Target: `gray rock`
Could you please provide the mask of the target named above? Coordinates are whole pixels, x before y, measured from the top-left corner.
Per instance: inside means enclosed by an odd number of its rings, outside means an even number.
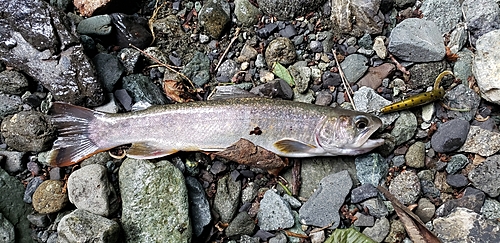
[[[151,82],[148,77],[141,74],[132,74],[127,76],[123,77],[122,82],[123,88],[132,96],[134,103],[141,102],[139,101],[146,102],[153,105],[160,105],[167,104],[167,100],[160,88]]]
[[[291,208],[296,209],[301,207],[302,205],[302,204],[299,200],[294,197],[284,193],[283,198],[291,207]]]
[[[470,126],[470,130],[468,132],[467,138],[463,144],[463,146],[457,151],[461,152],[465,152],[476,153],[480,155],[485,157],[490,156],[500,151],[500,133],[496,132],[492,132],[481,128],[477,126]],[[439,152],[438,150],[435,151]]]
[[[217,39],[222,35],[223,31],[226,27],[230,21],[230,15],[225,10],[223,5],[224,1],[207,1],[199,12],[198,17],[200,21],[201,27],[202,25],[207,33],[211,36],[216,39]],[[227,6],[228,4],[226,1],[225,3]]]
[[[50,148],[55,137],[55,129],[53,126],[49,116],[37,111],[23,111],[5,118],[2,122],[1,129],[2,136],[5,138],[5,143],[10,147],[23,152],[33,151],[38,152],[46,150]]]
[[[74,204],[79,209],[85,210],[101,216],[107,217],[116,211],[119,206],[117,195],[107,176],[107,168],[98,164],[92,164],[83,167],[75,171],[69,176],[67,184],[68,195],[70,202]]]
[[[473,186],[483,191],[491,197],[496,197],[500,195],[500,155],[496,155],[489,157],[482,163],[470,171],[468,177]]]
[[[448,174],[454,174],[456,173],[467,165],[469,162],[468,158],[465,155],[461,154],[457,154],[452,156],[448,162],[446,168],[446,172],[447,170]]]
[[[468,87],[463,84],[460,84],[451,90],[446,92],[444,98],[447,102],[447,105],[452,108],[465,109],[468,111],[457,111],[451,110],[447,111],[448,118],[458,119],[457,118],[469,121],[473,120],[478,109],[480,103],[481,97],[474,91]]]
[[[294,94],[293,95],[293,101],[298,102],[309,103],[313,103],[315,99],[314,97],[314,93],[312,90],[308,89],[305,93],[300,93],[295,87],[293,90]]]
[[[306,67],[293,65],[288,68],[288,69],[296,85],[296,89],[299,93],[303,93],[307,91],[311,80],[311,69],[308,67]]]
[[[104,53],[100,53],[95,56],[92,60],[95,66],[98,78],[103,83],[104,89],[107,93],[113,92],[115,85],[121,77],[125,70],[125,69],[117,57],[114,55]]]
[[[217,192],[216,192],[213,206],[215,211],[218,212],[221,218],[221,221],[227,223],[231,221],[237,210],[240,198],[241,188],[241,181],[236,181],[229,176],[225,176],[219,180],[217,184]]]
[[[47,214],[29,214],[27,217],[31,224],[35,225],[37,227],[43,228],[48,227],[51,223],[51,222]]]
[[[203,231],[205,226],[209,224],[211,220],[210,206],[206,197],[205,191],[200,183],[196,178],[192,177],[186,177],[185,179],[188,192],[190,215],[192,226],[193,233],[196,237],[200,236]]]
[[[253,232],[255,228],[255,224],[253,220],[248,214],[247,212],[240,212],[229,224],[225,231],[226,232],[226,236],[231,237],[236,236],[247,235],[251,235]]]
[[[354,226],[361,227],[371,227],[373,226],[375,222],[375,218],[372,216],[367,215],[357,212],[354,216],[357,218],[355,222],[354,221]]]
[[[455,188],[459,188],[467,186],[469,183],[467,177],[461,174],[451,174],[453,175],[448,175],[446,178],[446,182],[451,186]]]
[[[259,21],[259,16],[263,14],[262,13],[259,8],[256,7],[248,1],[242,0],[235,0],[234,2],[235,6],[234,13],[239,23],[240,23],[244,26],[249,27],[255,24]]]
[[[252,202],[257,194],[259,187],[260,186],[253,182],[249,182],[245,188],[242,191],[241,197],[242,203],[243,204]]]
[[[154,163],[144,160],[138,160],[127,158],[120,167],[119,174],[120,190],[122,197],[122,226],[128,242],[148,242],[153,240],[161,242],[190,242],[191,236],[191,225],[189,219],[189,207],[188,203],[187,192],[182,173],[169,162],[164,160]]]
[[[120,108],[112,92],[107,94],[109,102],[101,106],[95,107],[94,110],[109,113],[119,113],[117,112],[121,109]]]
[[[15,243],[15,229],[11,222],[10,222],[4,217],[3,216],[1,212],[0,214],[0,239],[2,239],[2,242],[9,243]]]
[[[402,203],[407,205],[411,204],[416,203],[419,198],[421,191],[420,182],[418,177],[415,172],[408,170],[404,171],[393,179],[389,187],[389,191]]]
[[[500,21],[500,9],[498,5],[495,1],[485,0],[465,0],[462,4],[463,11],[466,18],[468,30],[469,30],[471,34],[471,38],[470,40],[473,45],[476,44],[476,40],[485,34],[500,28],[499,19]]]
[[[323,52],[323,47],[321,42],[319,41],[314,40],[309,43],[309,47],[313,53],[316,53]]]
[[[38,187],[43,181],[41,177],[39,176],[32,178],[28,183],[26,187],[26,189],[24,193],[23,200],[26,203],[32,204],[32,197],[34,193]]]
[[[20,110],[20,109],[23,104],[21,97],[14,95],[8,95],[0,93],[0,120],[4,119],[6,116],[14,114]]]
[[[260,229],[268,231],[272,230],[285,229],[292,227],[294,224],[294,218],[291,210],[289,205],[275,192],[271,188],[271,190],[266,191],[263,198],[260,203],[260,207],[257,215],[258,223]]]
[[[287,238],[284,234],[280,233],[277,233],[275,237],[269,239],[269,243],[287,243]]]
[[[357,110],[372,113],[378,113],[382,107],[383,107],[392,103],[385,99],[369,87],[363,86],[358,91],[354,92],[353,98],[355,106],[356,106]],[[384,129],[395,121],[399,117],[399,113],[391,113],[387,114],[382,114],[378,116],[382,121],[383,124],[381,129]]]
[[[137,68],[137,66],[141,57],[141,53],[138,51],[132,48],[124,48],[119,51],[119,52],[117,56],[128,74],[133,73]]]
[[[283,30],[282,28],[279,32],[280,35],[287,38],[291,38],[297,35],[297,31],[293,24],[287,24]],[[319,46],[317,44],[319,43],[315,43],[315,47],[314,49],[319,50]],[[323,48],[323,46],[320,42],[321,46],[321,51]],[[314,48],[310,48],[312,49]]]
[[[464,85],[468,87],[469,85],[469,77],[474,77],[473,71],[472,69],[474,57],[474,53],[468,49],[466,47],[456,54],[461,58],[458,58],[453,67],[453,71],[456,78],[461,80]]]
[[[400,23],[392,30],[388,47],[388,50],[395,56],[405,61],[416,62],[426,62],[439,61],[443,59],[445,55],[445,49],[441,35],[441,33],[434,22],[416,18],[409,18],[404,20]]]
[[[429,1],[424,1],[421,6],[420,9],[423,15],[423,19],[431,21],[435,23],[438,27],[442,34],[450,32],[460,21],[462,17],[462,13],[460,3],[456,1],[452,0],[431,0]]]
[[[369,183],[365,183],[351,191],[351,203],[358,203],[370,198],[373,198],[378,196],[378,191],[373,185]]]
[[[404,143],[411,139],[414,135],[417,128],[417,121],[416,117],[412,112],[406,111],[401,111],[400,114],[399,118],[395,122],[393,130],[391,132],[391,136],[392,134],[395,138],[395,142],[396,146]]]
[[[239,66],[236,61],[232,60],[233,59],[228,59],[222,63],[217,71],[216,78],[219,82],[225,82],[223,83],[232,82],[233,77],[239,70]]]
[[[271,16],[275,16],[281,20],[290,20],[294,18],[294,17],[303,16],[312,11],[316,10],[320,5],[321,7],[326,0],[310,0],[306,1],[294,0],[257,0],[258,5],[261,10],[267,15]]]
[[[422,192],[422,195],[429,198],[436,198],[440,196],[441,194],[440,190],[437,188],[433,181],[427,180],[421,180],[420,183],[421,188]]]
[[[112,29],[111,18],[109,15],[96,15],[98,16],[94,16],[81,20],[83,21],[80,21],[77,27],[77,32],[82,35],[107,35],[111,34]]]
[[[399,220],[398,220],[395,219],[390,221],[390,229],[389,233],[384,241],[385,242],[402,242],[405,237],[405,233],[406,233],[403,223]]]
[[[329,91],[323,90],[321,91],[320,91],[316,94],[316,98],[315,103],[317,105],[327,106],[331,104],[333,100],[333,96],[332,95]]]
[[[390,229],[390,224],[388,219],[384,217],[383,217],[376,220],[374,226],[365,228],[362,233],[369,237],[373,240],[377,242],[382,242],[388,234]]]
[[[28,81],[25,76],[21,73],[20,72],[7,70],[0,73],[0,92],[6,93],[7,94],[11,94],[20,95],[26,91],[28,90],[28,85],[29,85]]]
[[[346,170],[324,177],[320,182],[317,190],[304,204],[299,211],[301,224],[312,225],[320,227],[326,226],[333,222],[333,224],[329,229],[333,229],[337,228],[340,222],[339,210],[343,203],[352,186],[352,182],[351,178]],[[321,218],[317,216],[321,214]]]
[[[295,61],[296,57],[296,52],[295,47],[293,43],[290,39],[283,37],[278,37],[269,43],[265,51],[265,59],[268,67],[273,67],[274,62],[278,62],[283,65],[287,65],[291,64]]]
[[[500,234],[497,233],[500,231],[500,226],[492,221],[487,220],[482,216],[470,210],[463,208],[456,208],[451,214],[445,217],[437,218],[433,220],[434,232],[438,238],[444,242],[463,242],[465,238],[469,242],[496,242],[500,241]]]
[[[475,212],[479,213],[484,202],[485,198],[485,193],[472,187],[467,187],[462,197],[457,199],[448,200],[436,210],[435,214],[439,217],[443,217],[449,215],[454,209],[459,208],[466,208]]]
[[[420,89],[426,89],[434,86],[435,80],[438,75],[446,69],[447,65],[446,61],[437,61],[439,62],[418,63],[414,64],[409,70],[411,72],[411,76],[409,84],[403,84],[403,91],[406,85],[406,89],[411,89],[415,90]],[[447,79],[452,76],[445,76],[443,79],[441,84],[444,84]]]
[[[240,238],[239,242],[242,243],[258,243],[260,242],[260,238],[258,237],[251,237],[247,235],[242,235]]]
[[[193,81],[193,83],[199,87],[201,87],[209,81],[210,77],[209,68],[210,70],[210,62],[209,58],[205,54],[200,52],[196,52],[193,57],[185,66],[182,71],[183,73]]]
[[[417,141],[409,147],[407,152],[405,155],[406,165],[407,165],[414,168],[420,168],[424,167],[425,163],[425,145],[423,142]]]
[[[356,172],[357,177],[361,184],[370,184],[376,187],[382,183],[386,176],[388,172],[388,163],[380,154],[376,153],[369,153],[371,154],[360,155],[355,158]]]
[[[85,210],[78,209],[63,217],[57,227],[58,237],[57,242],[65,243],[76,242],[114,243],[118,241],[120,231],[120,227],[117,222],[98,215],[93,214]]]
[[[2,168],[7,172],[13,174],[18,173],[25,169],[25,162],[23,161],[25,157],[25,152],[12,151],[0,150],[0,156],[4,157],[4,159],[0,158],[0,162],[2,162]]]
[[[248,62],[252,60],[256,59],[256,58],[258,54],[257,50],[255,48],[248,44],[245,44],[242,49],[241,48],[240,54],[237,58],[237,60],[239,63]],[[236,2],[240,1],[241,3],[241,0],[237,0]]]
[[[292,211],[293,216],[294,220],[294,224],[293,227],[289,229],[290,232],[301,235],[306,235],[306,234],[302,228],[302,225],[300,221],[299,213],[295,212],[297,211]],[[288,242],[293,243],[300,243],[301,239],[299,237],[289,236],[288,237]]]
[[[480,89],[482,98],[487,100],[496,104],[500,104],[500,76],[497,74],[500,73],[500,68],[497,64],[497,61],[500,57],[500,50],[495,47],[500,46],[500,30],[495,30],[481,36],[478,40],[476,46],[476,54],[473,61],[473,68],[474,76]],[[498,7],[494,2],[487,1],[490,6],[490,2]],[[479,5],[476,7],[483,8],[483,6]],[[486,2],[485,0],[480,2]]]
[[[418,202],[418,205],[416,209],[415,208],[415,213],[422,221],[422,222],[426,223],[430,221],[434,215],[436,210],[436,208],[434,204],[426,198],[420,198]]]
[[[348,55],[340,65],[344,73],[347,80],[351,85],[357,82],[365,73],[368,69],[367,62],[368,64],[368,60],[365,56],[358,54],[351,54],[353,55]]]
[[[384,16],[380,10],[381,0],[372,1],[360,0],[348,1],[336,0],[331,3],[332,11],[331,18],[334,24],[339,27],[341,33],[352,35],[359,37],[365,34],[380,34],[382,31],[384,23]],[[347,19],[356,19],[356,21],[344,21]]]
[[[466,141],[467,135],[469,132],[470,125],[467,121],[459,119],[454,119],[441,124],[431,138],[431,145],[433,149],[437,152],[442,153],[447,153],[456,150],[461,147]]]
[[[467,31],[466,27],[464,23],[460,23],[456,25],[455,29],[451,32],[450,36],[450,40],[448,44],[447,45],[452,53],[457,53],[462,50],[463,47],[466,43],[468,38],[467,37]],[[459,55],[461,58],[463,57]]]
[[[497,200],[486,198],[480,212],[485,218],[492,220],[498,220],[500,217],[500,202]]]
[[[251,89],[250,92],[251,93],[261,96],[273,98],[275,97],[289,100],[293,98],[294,94],[294,92],[290,86],[287,82],[281,79],[274,79],[273,81],[258,86]]]

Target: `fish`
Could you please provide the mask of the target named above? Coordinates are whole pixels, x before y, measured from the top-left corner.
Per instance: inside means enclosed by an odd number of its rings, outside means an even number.
[[[59,132],[48,158],[50,165],[56,167],[63,167],[73,165],[95,154],[123,145],[131,145],[126,153],[128,157],[139,159],[152,159],[166,156],[181,151],[219,152],[242,139],[246,139],[255,144],[280,156],[293,158],[321,156],[356,155],[368,152],[384,143],[383,139],[371,139],[370,136],[380,128],[382,123],[378,117],[362,112],[277,99],[255,98],[237,98],[209,101],[181,103],[157,106],[152,106],[144,110],[113,114],[101,112],[65,103],[54,102],[51,109],[52,121]]]

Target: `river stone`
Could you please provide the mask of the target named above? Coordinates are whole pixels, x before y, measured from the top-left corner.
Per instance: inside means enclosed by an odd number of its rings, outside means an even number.
[[[119,178],[120,190],[122,198],[122,226],[125,233],[127,242],[190,242],[191,238],[191,225],[189,219],[189,209],[187,191],[182,173],[173,165],[168,161],[164,160],[154,163],[144,160],[139,160],[127,158],[120,167],[119,174]]]
[[[489,131],[485,129],[483,129],[478,126],[470,126],[470,129],[468,133],[467,138],[463,144],[459,151],[464,152],[476,153],[480,155],[485,157],[490,156],[500,151],[500,133],[496,132]]]
[[[187,77],[189,77],[196,86],[201,87],[207,83],[210,79],[210,61],[207,55],[200,52],[196,52],[193,57],[185,66],[182,71]]]
[[[460,84],[451,90],[446,92],[444,98],[447,102],[447,105],[452,108],[462,109],[466,109],[466,111],[460,111],[448,110],[447,113],[448,118],[453,119],[463,119],[467,121],[473,120],[477,112],[481,99],[481,97],[472,89],[468,87],[463,84]]]
[[[102,83],[103,83],[104,89],[107,93],[113,92],[115,85],[121,77],[125,70],[125,67],[121,63],[117,56],[109,54],[104,53],[100,53],[91,58],[96,68],[96,73]]]
[[[497,200],[486,198],[480,212],[483,216],[491,220],[498,220],[500,217],[500,202]]]
[[[355,0],[351,1],[341,0],[334,0],[331,4],[331,19],[336,27],[340,28],[341,33],[352,35],[359,37],[363,36],[365,34],[372,34],[376,35],[381,33],[384,25],[384,15],[380,10],[381,0],[370,1],[368,0]],[[347,19],[355,20],[357,21],[346,21]]]
[[[462,9],[466,18],[467,24],[467,28],[470,34],[470,41],[473,45],[477,45],[476,40],[485,34],[496,30],[500,28],[500,8],[495,1],[487,0],[465,0],[462,4]]]
[[[20,95],[27,90],[28,90],[28,85],[29,85],[28,81],[25,76],[21,73],[16,71],[11,71],[7,70],[0,73],[0,92],[6,93],[9,94],[13,94]]]
[[[420,8],[423,15],[423,19],[431,21],[435,23],[438,27],[442,34],[448,33],[460,22],[462,18],[462,14],[461,7],[459,2],[454,0],[429,0],[423,2]]]
[[[365,73],[368,69],[367,62],[368,64],[368,59],[364,56],[360,54],[351,54],[353,55],[348,55],[340,65],[344,73],[345,77],[347,80],[351,85],[357,82]]]
[[[217,191],[215,195],[214,204],[213,206],[215,211],[219,213],[222,222],[228,223],[231,221],[237,210],[239,203],[241,191],[241,181],[236,181],[231,177],[227,175],[220,179],[217,184]]]
[[[293,43],[290,39],[283,37],[278,37],[269,43],[265,51],[265,59],[267,64],[270,69],[276,61],[280,63],[280,64],[287,65],[291,64],[295,61],[296,57],[296,52],[295,47]]]
[[[420,198],[418,202],[418,205],[416,209],[415,210],[415,214],[425,223],[429,222],[432,218],[434,216],[435,210],[435,205],[430,201],[426,198]]]
[[[244,235],[251,235],[253,232],[255,228],[255,224],[252,218],[249,216],[247,212],[240,212],[229,224],[225,231],[226,231],[226,236],[230,237]]]
[[[470,171],[468,177],[474,187],[478,188],[486,193],[491,197],[496,197],[500,195],[500,155],[496,155],[489,157],[482,163]]]
[[[32,203],[34,208],[37,212],[46,214],[58,212],[66,206],[68,202],[68,196],[64,188],[64,181],[47,180],[42,182],[33,195],[32,199]]]
[[[139,101],[147,102],[153,105],[162,105],[167,104],[167,100],[165,96],[159,87],[152,83],[148,77],[141,74],[133,74],[123,77],[122,82],[123,88],[127,90],[128,93],[132,96],[134,103],[141,102]]]
[[[78,23],[77,30],[78,33],[82,35],[107,35],[111,34],[112,31],[111,18],[109,15],[96,15],[98,16],[94,16],[84,19]]]
[[[458,58],[453,67],[453,72],[456,78],[461,80],[464,85],[468,87],[469,85],[469,78],[473,78],[473,62],[475,54],[470,50],[466,48],[461,49],[457,54],[460,58]]]
[[[495,30],[483,35],[477,40],[476,49],[477,51],[473,63],[473,68],[474,76],[480,89],[482,98],[486,99],[486,100],[496,104],[500,104],[500,64],[497,62],[500,58],[500,49],[496,47],[500,46],[500,30]]]
[[[4,150],[0,150],[0,162],[3,162],[2,167],[7,173],[14,174],[22,172],[26,167],[25,161],[24,161],[26,153],[24,152],[12,151]]]
[[[292,227],[294,224],[294,218],[291,211],[290,207],[287,202],[282,199],[274,190],[271,189],[266,191],[260,203],[260,207],[257,215],[258,223],[260,229],[268,231],[272,230],[285,229]]]
[[[223,1],[214,1],[210,0],[205,2],[205,3],[201,9],[198,13],[198,17],[200,21],[200,23],[208,33],[211,36],[217,40],[222,34],[226,27],[230,21],[229,13],[226,13],[222,5]]]
[[[199,181],[194,177],[187,176],[185,179],[188,192],[189,205],[190,209],[190,216],[192,223],[192,227],[193,233],[196,237],[200,236],[203,231],[204,227],[209,224],[212,218],[211,217],[210,206],[203,188]]]
[[[400,114],[399,118],[395,122],[393,130],[391,131],[391,135],[395,136],[395,140],[396,146],[400,145],[406,142],[412,138],[417,128],[417,121],[416,117],[412,112],[406,111],[401,111]]]
[[[388,219],[384,217],[381,218],[377,219],[376,219],[375,223],[372,227],[368,227],[364,229],[362,233],[366,235],[372,239],[377,242],[382,242],[388,234],[390,229],[390,223]]]
[[[469,132],[470,125],[467,121],[459,119],[454,119],[440,125],[436,131],[431,138],[431,145],[433,149],[437,152],[442,153],[446,153],[451,152],[461,147],[466,141],[467,135]]]
[[[500,242],[500,226],[493,221],[487,220],[482,216],[468,209],[457,207],[452,213],[445,217],[437,218],[433,220],[434,229],[433,231],[439,239],[444,242]]]
[[[6,116],[14,114],[19,111],[23,104],[22,98],[16,95],[9,95],[0,93],[0,120],[4,119]]]
[[[419,179],[417,175],[412,171],[407,170],[393,178],[389,187],[389,191],[402,203],[406,205],[410,205],[411,204],[416,203],[419,198],[421,189]]]
[[[266,15],[271,16],[275,16],[281,20],[292,20],[294,17],[303,16],[307,14],[312,11],[316,10],[320,5],[321,7],[326,0],[306,0],[308,1],[300,0],[256,0],[259,7]]]
[[[234,13],[239,23],[246,27],[250,27],[257,23],[259,20],[259,16],[263,15],[262,14],[261,10],[255,6],[250,2],[246,0],[235,0],[234,2],[235,6]]]
[[[356,173],[357,177],[362,184],[370,184],[375,187],[381,184],[385,178],[388,172],[388,163],[380,154],[376,153],[371,153],[363,155],[355,157]]]
[[[111,243],[118,242],[120,230],[120,226],[117,222],[81,209],[77,209],[71,213],[64,216],[59,223],[57,227],[57,231],[58,235],[57,242],[63,243],[80,242],[107,243]]]
[[[2,214],[0,212],[0,240],[5,243],[15,243],[15,230],[13,225],[5,218],[4,218]]]
[[[424,167],[425,163],[425,144],[422,142],[418,141],[413,144],[409,147],[407,152],[405,156],[406,164],[407,165],[414,168],[420,168]]]
[[[9,146],[17,150],[26,152],[31,151],[40,152],[51,148],[52,142],[55,138],[55,129],[52,124],[49,116],[37,111],[24,111],[5,118],[2,122],[1,127],[1,131],[2,135],[5,139],[5,143]]]

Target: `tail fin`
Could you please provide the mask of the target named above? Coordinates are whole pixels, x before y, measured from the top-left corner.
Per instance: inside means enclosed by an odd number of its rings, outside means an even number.
[[[77,163],[84,159],[89,157],[99,151],[99,146],[89,138],[90,133],[91,135],[90,126],[91,122],[96,119],[96,115],[104,115],[104,113],[91,110],[86,108],[64,103],[59,103],[55,102],[50,110],[53,115],[52,120],[58,131],[58,139],[53,143],[53,148],[49,155],[48,160],[51,166],[60,167],[69,166]]]

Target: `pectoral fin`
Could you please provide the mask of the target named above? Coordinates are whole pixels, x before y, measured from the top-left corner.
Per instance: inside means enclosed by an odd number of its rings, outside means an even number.
[[[312,153],[318,148],[315,146],[310,144],[304,143],[300,141],[292,139],[282,139],[274,143],[274,146],[281,152],[285,154],[296,153]]]
[[[131,158],[140,159],[149,159],[161,157],[169,155],[174,153],[178,151],[177,150],[166,148],[163,147],[153,143],[143,142],[139,143],[133,143],[132,145],[127,152],[127,156]]]

